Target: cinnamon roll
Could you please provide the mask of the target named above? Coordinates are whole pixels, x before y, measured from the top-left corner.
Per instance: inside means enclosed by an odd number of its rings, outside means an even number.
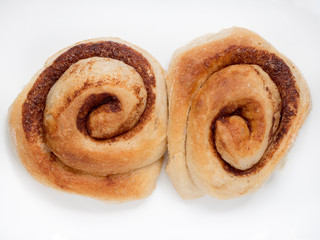
[[[234,27],[230,29],[224,30],[217,34],[203,36],[176,51],[172,58],[168,71],[167,84],[169,99],[169,118],[168,135],[169,159],[166,170],[181,198],[195,198],[207,195],[223,199],[238,197],[252,192],[261,186],[269,177],[283,156],[287,153],[310,109],[310,97],[307,84],[294,64],[280,53],[265,40],[256,34],[246,29]]]
[[[47,60],[44,67],[36,74],[27,86],[16,99],[10,109],[9,117],[10,133],[14,147],[23,163],[29,172],[41,182],[64,191],[80,194],[109,201],[120,202],[144,198],[153,192],[161,168],[163,155],[166,149],[166,133],[167,109],[164,71],[158,62],[147,52],[125,41],[115,38],[101,38],[80,42],[59,52]]]

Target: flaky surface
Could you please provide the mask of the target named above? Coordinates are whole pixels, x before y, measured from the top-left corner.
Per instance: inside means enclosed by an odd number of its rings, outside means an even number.
[[[131,44],[116,38],[101,38],[80,42],[64,49],[48,59],[44,67],[35,75],[27,86],[19,95],[9,109],[9,125],[12,142],[22,162],[30,173],[41,182],[64,191],[86,195],[108,201],[119,202],[140,199],[150,195],[155,187],[157,178],[160,172],[163,156],[166,149],[167,104],[163,69],[155,59],[145,51]]]
[[[168,136],[169,158],[166,170],[181,198],[197,198],[206,194],[215,197],[224,199],[242,196],[259,188],[269,177],[281,159],[288,151],[310,109],[310,94],[305,81],[293,63],[282,55],[266,41],[256,34],[246,29],[233,27],[216,34],[206,35],[177,50],[171,60],[167,76],[167,87],[169,99],[169,117]]]

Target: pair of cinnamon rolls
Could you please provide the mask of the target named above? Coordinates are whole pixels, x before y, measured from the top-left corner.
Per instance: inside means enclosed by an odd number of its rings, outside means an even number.
[[[50,58],[16,99],[10,109],[9,125],[12,142],[21,160],[31,174],[41,182],[64,191],[76,193],[109,201],[119,202],[144,198],[152,193],[163,162],[163,156],[168,146],[169,158],[165,169],[182,198],[197,198],[205,194],[224,199],[242,196],[255,190],[265,182],[290,147],[310,108],[310,95],[305,81],[294,65],[257,34],[242,28],[231,28],[216,34],[204,36],[177,50],[173,56],[167,74],[155,59],[145,51],[125,41],[114,38],[95,39],[81,42],[62,50]]]

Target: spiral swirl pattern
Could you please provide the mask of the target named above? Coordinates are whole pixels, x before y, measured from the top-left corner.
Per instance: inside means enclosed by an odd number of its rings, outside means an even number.
[[[279,53],[268,43],[256,34],[248,30],[239,28],[232,28],[215,35],[207,35],[194,41],[185,47],[178,50],[172,58],[168,73],[169,119],[168,139],[169,143],[169,161],[166,167],[167,172],[180,195],[184,198],[196,198],[206,194],[220,198],[229,198],[241,196],[257,189],[271,174],[277,164],[287,151],[309,111],[309,93],[306,83],[293,64]]]
[[[103,38],[90,40],[78,43],[61,51],[49,59],[44,68],[39,71],[23,92],[19,95],[11,108],[10,119],[11,136],[20,157],[30,172],[42,182],[63,190],[86,195],[110,201],[124,201],[142,198],[150,194],[155,187],[155,183],[161,167],[162,157],[166,148],[166,120],[167,116],[165,87],[162,68],[156,60],[146,52],[131,44],[115,38]]]

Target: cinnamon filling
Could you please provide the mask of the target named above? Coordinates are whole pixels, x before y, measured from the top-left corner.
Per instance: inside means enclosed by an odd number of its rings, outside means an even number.
[[[234,106],[227,106],[221,110],[217,117],[212,121],[210,139],[211,144],[222,165],[225,170],[237,176],[243,176],[256,173],[263,167],[274,152],[286,133],[287,133],[297,112],[300,97],[295,83],[295,79],[290,69],[283,60],[274,54],[264,50],[258,50],[252,47],[236,46],[230,46],[222,52],[213,57],[206,59],[202,63],[202,68],[197,74],[201,74],[202,71],[206,71],[206,66],[212,66],[212,63],[217,61],[221,64],[221,68],[219,70],[231,65],[240,64],[254,64],[260,66],[270,77],[277,87],[281,98],[281,110],[280,123],[273,135],[270,134],[269,146],[262,158],[254,165],[250,168],[245,170],[241,170],[234,167],[224,160],[217,150],[215,142],[216,125],[217,121],[225,121],[228,117],[237,115],[241,117],[245,122],[249,130],[251,129],[250,122],[243,116],[242,112],[243,108],[241,107],[235,109]],[[211,75],[207,78],[209,79]]]
[[[131,138],[135,134],[140,131],[154,109],[155,100],[156,96],[152,89],[156,84],[154,73],[149,62],[142,54],[123,44],[110,41],[102,41],[100,42],[79,44],[69,49],[63,53],[48,67],[42,72],[29,92],[22,108],[22,122],[24,131],[26,135],[26,139],[30,142],[35,142],[43,132],[43,113],[45,106],[47,96],[51,88],[55,83],[70,66],[82,59],[94,57],[99,57],[110,58],[122,61],[135,69],[139,74],[143,80],[147,94],[147,100],[146,107],[138,123],[132,131],[125,132],[119,136],[125,139]],[[114,96],[95,96],[88,100],[94,109],[97,102],[107,104],[111,111],[116,111],[121,107]],[[90,130],[83,130],[88,128],[85,123],[90,110],[83,106],[78,115],[77,123],[79,130],[90,134]]]

